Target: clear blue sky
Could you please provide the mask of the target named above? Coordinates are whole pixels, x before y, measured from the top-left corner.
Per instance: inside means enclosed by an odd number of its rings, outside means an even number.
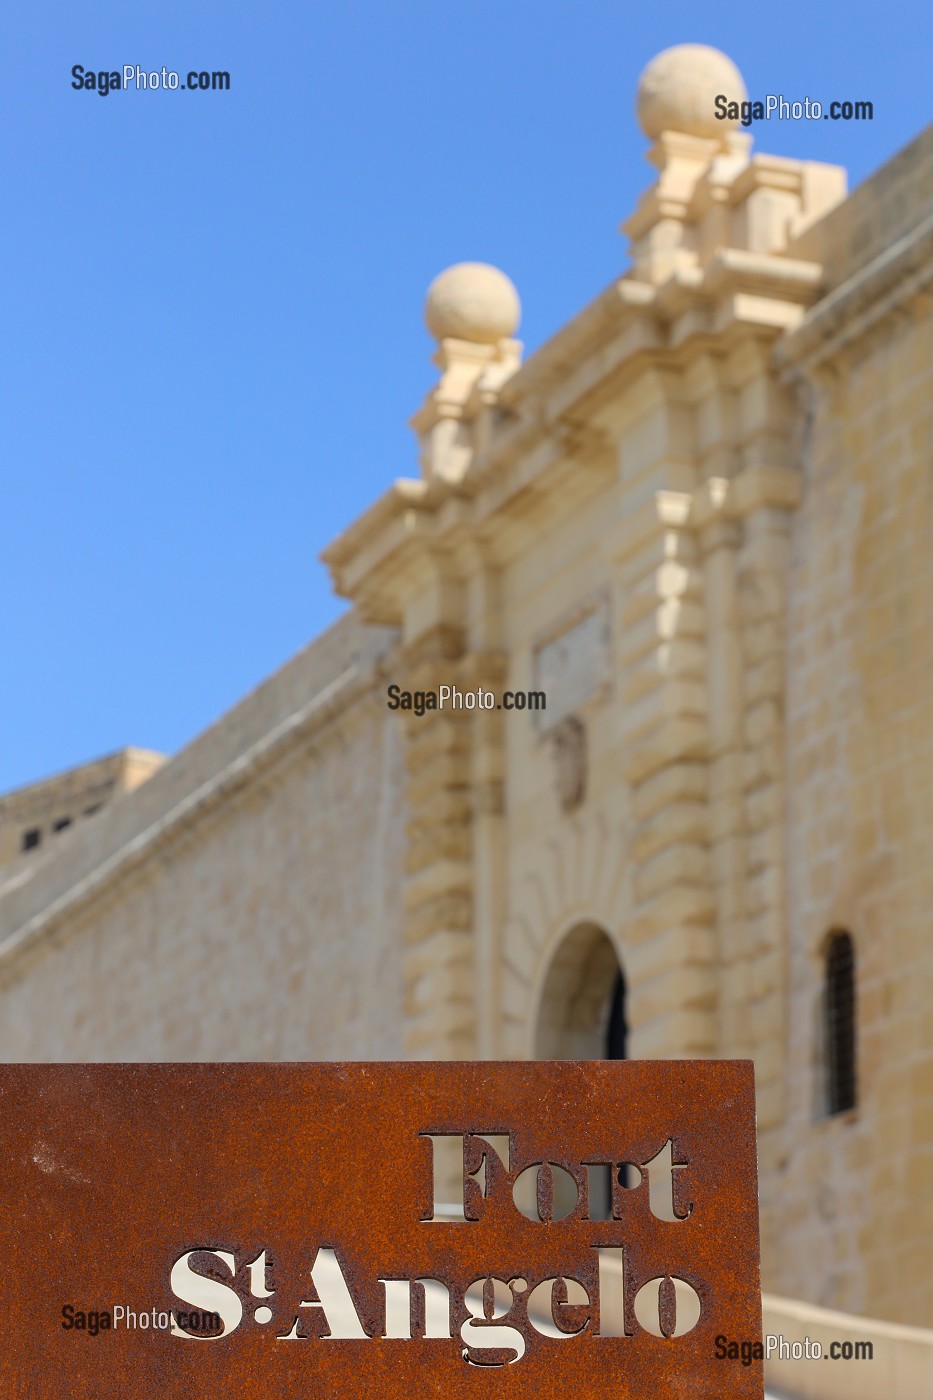
[[[19,1],[4,8],[2,35],[2,410],[0,424],[0,791],[132,742],[174,752],[332,620],[342,608],[317,557],[321,548],[397,476],[418,474],[407,421],[434,376],[420,308],[434,273],[459,259],[491,260],[513,276],[524,302],[523,339],[531,350],[624,269],[625,247],[616,227],[652,177],[632,111],[638,72],[657,51],[675,42],[704,41],[726,49],[742,69],[751,94],[872,99],[875,123],[781,123],[755,129],[758,149],[846,164],[854,185],[909,140],[929,121],[930,4],[636,4],[619,0],[397,0],[247,4],[240,0],[97,0],[94,5]],[[70,88],[73,64],[94,68],[229,69],[230,93],[83,93]]]

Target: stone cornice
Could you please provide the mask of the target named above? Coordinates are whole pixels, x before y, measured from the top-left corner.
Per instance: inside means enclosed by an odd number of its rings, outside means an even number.
[[[712,258],[704,273],[703,288],[707,295],[716,296],[724,293],[747,292],[773,297],[799,304],[809,304],[818,295],[822,281],[822,269],[819,264],[777,255],[758,253],[732,248],[721,248]]]
[[[771,341],[799,319],[820,290],[821,270],[817,264],[780,256],[729,249],[719,251],[705,269],[679,269],[657,287],[627,276],[612,284],[519,368],[502,387],[490,414],[486,444],[474,457],[459,481],[400,479],[321,554],[339,593],[359,601],[367,618],[388,623],[398,621],[400,599],[395,596],[414,556],[430,541],[454,543],[458,532],[482,530],[487,517],[502,513],[564,460],[609,460],[613,446],[598,415],[622,400],[628,386],[652,367],[686,368],[696,355],[706,349],[726,350],[749,337]]]
[[[655,287],[624,276],[610,285],[528,358],[502,391],[499,402],[506,407],[514,407],[528,398],[537,396],[565,377],[567,372],[581,357],[590,355],[599,344],[604,343],[618,330],[620,319],[637,312],[650,311],[655,298]]]
[[[869,333],[885,318],[900,311],[933,282],[933,218],[932,214],[916,228],[874,259],[864,268],[839,286],[808,313],[798,327],[787,334],[776,348],[775,359],[788,375],[805,374],[832,359]]]
[[[721,520],[740,521],[761,508],[794,509],[800,501],[802,489],[800,474],[790,468],[757,466],[744,469],[732,478],[712,478],[691,492],[660,490],[636,512],[630,516],[610,535],[605,548],[608,557],[619,562],[636,553],[662,530],[702,530]]]
[[[744,469],[730,480],[715,477],[693,493],[691,521],[700,530],[708,523],[719,516],[734,519],[743,519],[759,509],[766,508],[790,510],[796,508],[802,497],[802,482],[800,474],[792,468],[777,466],[755,466]]]

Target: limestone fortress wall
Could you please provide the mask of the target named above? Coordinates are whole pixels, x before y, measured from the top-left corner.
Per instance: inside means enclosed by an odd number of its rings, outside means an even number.
[[[522,364],[517,291],[500,271],[475,263],[448,269],[428,291],[438,379],[415,418],[421,476],[397,482],[325,551],[325,560],[352,613],[147,781],[47,847],[0,870],[0,1055],[7,1059],[748,1056],[756,1060],[765,1286],[782,1295],[902,1323],[927,1325],[933,1314],[933,946],[929,934],[933,830],[933,563],[930,288],[933,280],[933,129],[848,197],[841,169],[753,153],[748,135],[710,117],[716,93],[745,94],[735,65],[712,49],[682,45],[647,66],[637,104],[656,178],[626,222],[630,269]],[[387,710],[390,685],[426,695],[446,686],[492,694],[492,709]],[[831,948],[848,948],[849,1021],[843,1028]],[[545,691],[546,711],[498,709],[506,691]]]
[[[402,763],[401,734],[387,716],[379,683],[394,636],[383,629],[363,629],[349,614],[144,783],[61,837],[45,857],[0,870],[3,935],[0,1052],[6,1060],[398,1058],[402,1052],[403,999],[398,957],[404,824],[398,817]]]

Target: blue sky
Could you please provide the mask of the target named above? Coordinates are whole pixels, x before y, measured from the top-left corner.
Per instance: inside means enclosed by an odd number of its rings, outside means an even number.
[[[599,0],[503,0],[245,4],[98,0],[93,7],[36,0],[4,10],[0,130],[5,185],[0,233],[3,401],[0,438],[0,791],[131,743],[174,752],[330,622],[341,610],[317,553],[396,476],[418,474],[408,420],[433,378],[421,313],[425,287],[438,270],[461,259],[491,260],[513,276],[525,304],[521,335],[530,351],[625,268],[625,247],[616,227],[652,177],[632,109],[638,74],[655,52],[676,42],[709,42],[728,51],[742,69],[751,95],[873,100],[874,123],[781,123],[755,129],[758,149],[846,164],[853,185],[913,137],[929,120],[930,7],[924,4],[637,5]],[[90,93],[71,89],[71,66],[229,70],[229,93]]]

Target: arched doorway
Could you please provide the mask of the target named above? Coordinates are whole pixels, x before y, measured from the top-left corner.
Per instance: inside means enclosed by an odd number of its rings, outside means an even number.
[[[626,1059],[628,1037],[625,977],[611,939],[604,929],[594,923],[583,923],[571,929],[561,942],[547,970],[540,998],[535,1033],[534,1055],[538,1059]]]
[[[585,923],[572,928],[557,948],[546,974],[539,1003],[535,1035],[535,1058],[542,1059],[626,1060],[628,1036],[626,980],[613,944],[605,929],[593,923]],[[612,1190],[607,1167],[603,1179],[590,1174],[590,1219],[611,1220]]]

